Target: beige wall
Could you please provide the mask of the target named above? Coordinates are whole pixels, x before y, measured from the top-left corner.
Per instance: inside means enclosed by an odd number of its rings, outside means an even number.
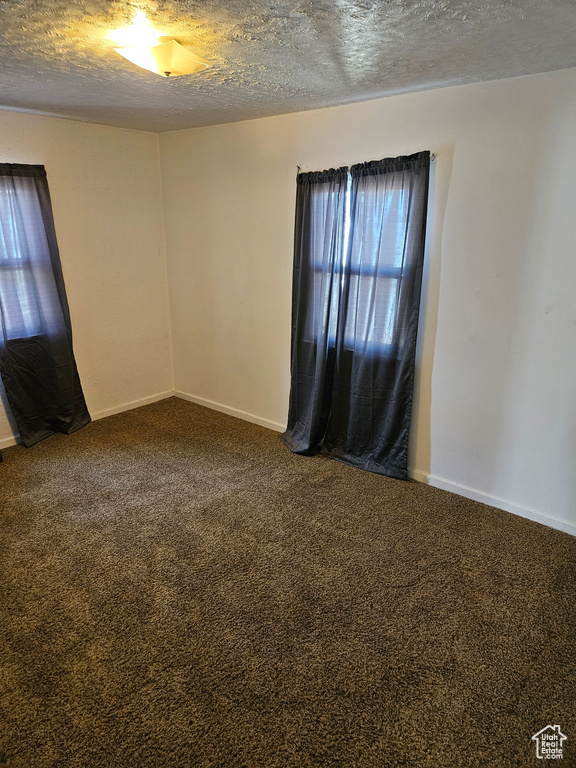
[[[574,292],[576,281],[576,218],[573,214],[576,168],[576,69],[536,76],[432,91],[324,110],[160,135],[164,210],[169,267],[176,390],[193,399],[279,428],[285,423],[288,399],[291,277],[296,164],[311,170],[429,149],[436,153],[432,188],[427,271],[419,345],[417,390],[410,460],[413,476],[512,511],[576,532],[576,323]]]
[[[62,264],[72,319],[75,354],[89,409],[94,417],[155,397],[172,389],[172,366],[157,135],[6,111],[0,111],[0,161],[42,164],[46,167]],[[13,443],[13,435],[3,409],[0,405],[0,446]]]

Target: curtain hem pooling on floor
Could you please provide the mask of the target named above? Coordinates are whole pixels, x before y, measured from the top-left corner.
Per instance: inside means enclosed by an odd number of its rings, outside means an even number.
[[[84,398],[73,353],[71,324],[59,254],[45,169],[41,165],[0,164],[0,373],[9,406],[23,444],[28,447],[55,433],[70,434],[88,423],[90,418]]]
[[[408,437],[412,405],[415,351],[423,267],[430,156],[428,151],[326,171],[298,174],[297,187],[292,318],[291,381],[288,426],[281,439],[294,453],[309,455],[318,453],[379,474],[406,480]]]

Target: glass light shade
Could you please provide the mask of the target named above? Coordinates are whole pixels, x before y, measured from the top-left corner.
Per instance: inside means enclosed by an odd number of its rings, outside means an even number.
[[[137,46],[114,48],[118,53],[131,62],[142,68],[164,77],[172,77],[196,73],[206,69],[210,66],[172,39],[171,41],[151,46]]]

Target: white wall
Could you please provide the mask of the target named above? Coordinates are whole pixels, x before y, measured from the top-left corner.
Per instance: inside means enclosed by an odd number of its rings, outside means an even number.
[[[46,165],[56,229],[72,321],[75,355],[89,410],[94,417],[126,408],[132,403],[146,401],[173,389],[159,160],[157,135],[7,111],[0,111],[0,162],[17,162]],[[15,441],[4,409],[0,404],[0,448]]]
[[[441,486],[576,533],[576,258],[575,180],[576,176],[576,69],[543,75],[425,92],[331,109],[160,135],[160,145],[173,333],[175,389],[188,397],[274,426],[285,424],[289,387],[290,302],[296,164],[308,171],[428,149],[438,154],[433,175],[427,272],[419,347],[417,392],[410,461],[414,475]]]

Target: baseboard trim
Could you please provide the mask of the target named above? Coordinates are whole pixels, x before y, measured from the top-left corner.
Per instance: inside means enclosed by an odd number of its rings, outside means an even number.
[[[176,390],[173,394],[177,397],[228,415],[257,424],[277,432],[284,432],[285,425],[257,416],[248,412],[225,405],[221,403],[180,391]]]
[[[408,470],[408,474],[409,478],[421,483],[428,484],[429,474],[423,471],[417,469],[413,469],[409,467]]]
[[[0,450],[6,449],[13,446],[17,444],[16,438],[12,437],[10,438],[4,438],[0,440]]]
[[[438,476],[416,469],[409,468],[408,475],[412,479],[503,510],[534,521],[576,537],[576,525],[543,512],[514,503],[502,498]],[[91,414],[93,420],[97,420],[156,402],[174,396],[240,419],[254,423],[277,432],[284,432],[285,425],[260,417],[245,411],[228,406],[224,404],[177,390],[170,390]],[[17,444],[17,440],[13,437],[0,439],[0,450],[5,449]]]
[[[125,403],[116,407],[95,412],[90,413],[92,420],[98,420],[146,405],[174,396],[174,392],[171,390],[147,397]],[[0,439],[0,450],[19,444],[16,437]]]
[[[408,473],[409,477],[417,482],[421,482],[500,509],[572,535],[576,537],[576,525],[535,510],[508,501],[500,497],[495,496],[417,469],[409,468]],[[183,399],[241,419],[255,423],[278,432],[283,432],[286,427],[280,424],[202,397],[195,396],[176,390],[174,395]]]
[[[540,511],[517,504],[505,499],[446,479],[435,475],[431,474],[428,477],[428,484],[433,486],[500,509],[572,535],[576,537],[576,525]]]
[[[151,396],[122,404],[113,408],[95,412],[91,412],[91,416],[92,420],[98,420],[104,418],[137,408],[157,402],[175,395],[174,391],[170,390],[170,391],[161,392]]]

